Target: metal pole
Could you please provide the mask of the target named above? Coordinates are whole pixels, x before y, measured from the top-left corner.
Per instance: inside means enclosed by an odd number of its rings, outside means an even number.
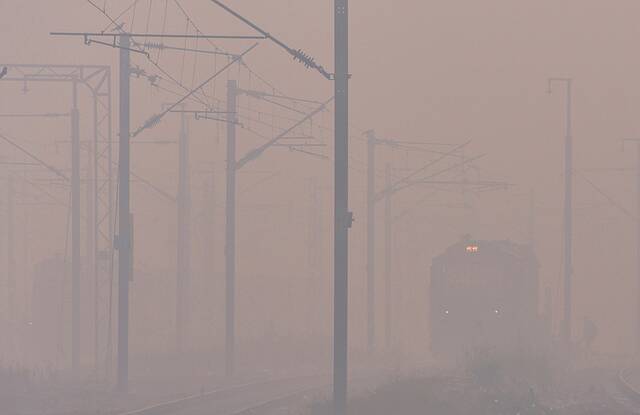
[[[13,323],[16,317],[15,312],[15,268],[14,223],[14,183],[13,176],[9,173],[7,181],[7,248],[7,295],[9,320]]]
[[[29,281],[30,276],[29,273],[29,248],[30,244],[29,233],[29,207],[24,205],[23,212],[22,246],[23,276],[22,274],[23,281]],[[27,188],[28,184],[27,179],[27,168],[23,172],[22,190],[23,194],[27,195]],[[26,306],[29,302],[30,294],[25,290],[23,312],[27,311]],[[27,316],[26,312],[23,316]]]
[[[235,360],[235,298],[236,246],[236,126],[237,118],[236,114],[237,100],[237,80],[227,80],[227,154],[226,177],[226,202],[225,251],[225,282],[226,286],[225,315],[225,372],[227,377],[233,376]]]
[[[89,258],[93,275],[94,285],[94,366],[96,379],[99,375],[99,329],[100,325],[99,312],[100,301],[99,300],[100,287],[98,261],[99,206],[98,208],[99,195],[98,171],[99,155],[99,130],[98,99],[97,92],[92,89],[93,95],[93,148],[88,149],[89,171],[88,175],[87,190],[88,198],[87,209],[89,213],[87,230],[88,229],[91,248]],[[107,140],[112,139],[108,136]]]
[[[177,251],[177,276],[176,281],[177,285],[176,306],[176,348],[178,352],[183,350],[185,338],[188,328],[189,315],[187,298],[190,279],[190,262],[191,258],[190,247],[190,211],[189,154],[189,149],[186,114],[182,112],[180,118],[179,160],[178,200],[177,209],[177,232],[178,236]]]
[[[117,387],[119,391],[124,393],[128,392],[129,350],[129,288],[131,260],[130,227],[130,154],[130,53],[130,38],[128,34],[121,34],[119,38],[120,51],[119,108],[119,150],[118,173],[118,290],[118,337],[117,360]]]
[[[572,183],[572,126],[571,111],[572,89],[571,79],[566,79],[566,125],[565,148],[565,190],[564,213],[564,288],[565,305],[564,328],[563,332],[565,342],[569,346],[571,342],[572,296]]]
[[[334,329],[333,362],[333,399],[335,415],[345,415],[347,402],[348,352],[348,232],[353,220],[352,214],[348,208],[348,43],[348,0],[334,0],[334,39],[335,69],[334,80],[335,112],[334,121],[335,125],[334,166]]]
[[[72,166],[71,183],[71,205],[72,210],[71,221],[71,228],[72,250],[71,254],[72,294],[71,365],[74,372],[78,370],[79,359],[80,329],[80,275],[81,269],[80,246],[80,148],[79,125],[79,115],[77,97],[77,79],[73,79],[72,84],[71,132],[71,162]]]
[[[107,144],[107,183],[108,187],[107,192],[108,211],[107,218],[108,228],[107,232],[109,244],[106,251],[110,259],[107,264],[109,287],[109,293],[113,288],[112,279],[114,275],[115,265],[113,260],[114,256],[115,247],[113,243],[115,231],[114,198],[113,173],[114,169],[113,164],[113,149],[111,142],[113,136],[112,125],[112,110],[111,87],[111,76],[109,75],[107,80],[109,95],[107,104],[108,108],[108,116],[107,121],[108,125]],[[108,314],[106,320],[107,320],[105,364],[105,377],[110,379],[113,366],[113,338],[111,304],[107,304],[106,309]]]
[[[207,287],[210,296],[215,296],[217,289],[216,260],[217,262],[215,241],[216,229],[216,224],[215,220],[216,212],[216,206],[215,169],[212,163],[210,179],[205,179],[204,192],[204,221],[203,225],[205,229],[204,233],[205,237],[203,264],[203,268],[210,277]],[[216,337],[213,320],[210,320],[209,333],[212,340]],[[211,302],[207,310],[213,319],[215,312],[215,305]]]
[[[392,224],[391,209],[391,192],[386,192],[385,195],[384,242],[385,260],[384,276],[385,282],[385,345],[388,352],[391,347],[392,324],[391,319],[391,303],[392,299],[391,286],[391,245],[392,241],[391,228]],[[386,187],[389,188],[392,184],[391,165],[387,164],[385,169],[386,183]]]
[[[567,348],[571,346],[572,292],[571,294],[572,284],[572,184],[572,150],[572,80],[569,78],[548,78],[548,91],[550,94],[553,81],[562,82],[566,84],[565,142],[564,185],[564,214],[563,237],[563,252],[564,256],[563,267],[564,293],[564,317],[561,329],[561,337]]]
[[[367,141],[367,227],[366,256],[367,290],[367,332],[368,348],[369,352],[375,351],[375,203],[375,151],[376,139],[374,133],[369,131]]]
[[[638,285],[637,290],[640,295],[640,141],[638,141],[637,146],[637,198],[636,207],[637,211],[636,218],[637,244],[636,248],[637,262],[637,267],[636,271],[637,273]],[[640,296],[638,297],[637,324],[636,330],[637,342],[637,350],[640,355]]]

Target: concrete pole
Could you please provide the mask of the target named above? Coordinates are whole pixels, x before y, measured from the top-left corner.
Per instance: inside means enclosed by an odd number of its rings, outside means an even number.
[[[179,352],[183,350],[185,340],[188,331],[189,313],[188,293],[189,293],[191,266],[191,242],[190,227],[191,205],[190,185],[189,148],[188,127],[185,113],[181,113],[180,122],[179,153],[179,171],[177,207],[177,231],[178,239],[177,243],[176,310],[176,350]]]
[[[118,177],[118,297],[117,388],[121,393],[126,393],[128,389],[129,367],[129,286],[131,266],[130,191],[130,59],[130,38],[128,34],[121,34],[119,38],[120,51],[119,98],[119,146]]]
[[[637,270],[638,290],[637,319],[636,333],[637,341],[637,350],[640,355],[640,141],[638,141],[637,146],[637,184],[636,182],[637,190],[636,199],[637,197],[636,207],[637,211],[636,216],[636,231],[637,233],[636,250]]]
[[[29,207],[25,205],[23,209],[22,250],[23,273],[22,277],[24,282],[28,282],[30,278],[29,269],[29,255],[30,251],[29,248],[30,244],[29,231]],[[25,317],[29,319],[32,317],[28,317],[29,305],[31,294],[28,290],[24,290],[24,299],[21,312],[23,320]],[[27,172],[26,168],[23,172],[22,189],[22,193],[26,195],[28,183],[27,180]]]
[[[335,58],[334,91],[335,103],[334,130],[335,136],[334,157],[334,311],[333,378],[333,397],[334,411],[336,415],[345,415],[347,404],[348,348],[348,235],[353,219],[348,207],[348,139],[349,135],[348,120],[348,0],[334,0],[334,48]]]
[[[80,212],[80,148],[79,125],[79,116],[77,94],[78,81],[75,78],[72,82],[72,105],[70,117],[71,121],[71,162],[72,166],[71,179],[71,240],[72,244],[71,248],[72,300],[71,361],[72,371],[77,372],[79,363],[80,345],[80,275],[81,271]]]
[[[385,346],[387,351],[391,350],[392,328],[391,310],[392,304],[391,263],[392,229],[391,202],[392,195],[387,190],[385,197],[384,240],[385,264],[384,272],[385,288]],[[386,188],[390,188],[393,184],[392,177],[391,165],[387,163],[385,170]]]
[[[114,179],[113,148],[110,142],[107,146],[107,199],[108,211],[107,218],[108,228],[107,233],[109,245],[105,251],[108,253],[108,258],[113,258],[116,248],[113,242],[115,238],[115,222],[117,210],[115,210],[114,201],[114,194],[113,177]],[[111,378],[113,367],[113,345],[112,314],[108,311],[106,318],[107,322],[105,344],[105,378]],[[112,107],[111,92],[110,92],[107,104],[108,108],[107,114],[108,132],[106,139],[111,141],[113,136],[112,125]],[[107,262],[108,277],[107,281],[112,282],[115,270],[115,261],[109,260]],[[111,91],[111,71],[106,79],[108,91]],[[96,209],[96,236],[97,234],[99,216]],[[98,208],[99,204],[97,202],[93,208]],[[110,311],[110,305],[105,309]],[[112,289],[112,283],[108,289]],[[94,176],[97,180],[98,175]],[[97,162],[94,167],[97,168]],[[98,155],[95,156],[97,161]],[[97,192],[98,186],[95,187]],[[95,199],[97,201],[97,193]]]
[[[572,263],[572,203],[573,193],[572,184],[573,169],[572,114],[572,80],[569,78],[549,78],[548,83],[548,92],[551,93],[552,82],[563,82],[566,86],[565,132],[564,193],[563,236],[563,252],[564,256],[563,267],[564,295],[564,313],[561,330],[561,337],[567,348],[571,347],[572,293],[572,274],[573,270]]]
[[[211,172],[210,183],[206,191],[207,209],[206,211],[209,215],[207,223],[206,221],[207,231],[207,244],[210,253],[210,257],[206,265],[210,266],[211,277],[212,275],[212,282],[215,278],[216,260],[216,251],[215,247],[216,237],[216,189],[215,168],[212,164]]]
[[[376,202],[375,197],[375,152],[376,140],[374,132],[370,131],[367,138],[367,216],[366,264],[367,284],[367,338],[368,350],[371,354],[375,349],[375,206]]]
[[[87,257],[90,264],[86,269],[91,269],[94,285],[94,334],[94,369],[96,378],[98,377],[99,369],[99,328],[100,324],[99,315],[99,293],[100,287],[99,278],[98,257],[99,209],[98,204],[99,186],[98,179],[99,147],[100,149],[98,125],[99,127],[98,98],[96,91],[92,90],[93,94],[93,143],[88,150],[87,199],[87,229],[90,249]],[[107,139],[111,139],[110,134]]]
[[[15,253],[14,226],[14,181],[13,176],[9,173],[7,180],[7,208],[6,210],[7,228],[7,299],[9,320],[13,323],[16,318],[15,307],[15,293],[16,285],[15,274],[16,270]]]
[[[236,164],[236,127],[237,117],[236,113],[237,103],[237,81],[230,79],[227,83],[227,154],[226,177],[226,207],[225,212],[226,216],[225,237],[225,282],[226,286],[225,307],[225,372],[227,377],[233,376],[235,363],[235,300],[236,256],[236,175],[237,171]]]
[[[572,124],[571,112],[572,106],[572,83],[571,79],[566,79],[566,124],[565,147],[565,187],[564,210],[564,288],[565,306],[563,336],[567,345],[571,345],[572,321],[572,274],[573,270],[572,263],[572,218],[573,182],[572,178],[573,174],[573,157]]]
[[[215,169],[212,163],[210,177],[205,177],[203,185],[203,221],[201,225],[203,228],[203,249],[201,266],[205,275],[210,277],[206,279],[206,286],[207,294],[210,298],[214,298],[217,294],[217,277],[216,268],[217,260],[216,245],[215,241],[216,237],[216,212],[217,214],[216,204]],[[217,304],[213,301],[208,303],[206,311],[210,318],[207,329],[208,338],[211,342],[210,346],[214,348],[218,333],[215,328],[214,320],[216,316]],[[211,369],[217,366],[214,359],[209,359],[208,364]]]

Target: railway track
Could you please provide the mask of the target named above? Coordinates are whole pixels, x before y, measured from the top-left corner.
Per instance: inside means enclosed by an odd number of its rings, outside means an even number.
[[[617,393],[612,393],[612,399],[629,410],[640,414],[640,392],[629,380],[629,376],[631,372],[631,369],[627,368],[617,372],[615,380],[615,385]]]
[[[151,405],[141,408],[117,414],[119,415],[219,415],[241,415],[269,410],[284,406],[292,402],[307,398],[326,390],[328,385],[326,376],[315,375],[309,376],[286,377],[275,379],[251,382],[213,390]]]

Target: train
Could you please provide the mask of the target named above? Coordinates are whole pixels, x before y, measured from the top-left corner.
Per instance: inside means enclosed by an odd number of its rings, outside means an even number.
[[[431,351],[434,356],[457,359],[463,356],[480,351],[511,354],[533,346],[541,338],[542,320],[538,312],[538,273],[539,265],[534,250],[530,245],[513,242],[509,240],[474,240],[467,237],[451,246],[432,260],[430,286],[430,333]]]

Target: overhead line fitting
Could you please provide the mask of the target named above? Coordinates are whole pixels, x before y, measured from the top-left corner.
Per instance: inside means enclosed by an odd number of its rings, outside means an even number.
[[[130,69],[130,73],[138,78],[143,77],[147,79],[150,82],[151,86],[157,86],[157,82],[160,76],[156,75],[151,75],[147,73],[144,69],[136,65],[135,67],[131,67]]]
[[[330,80],[334,79],[333,75],[327,72],[322,65],[317,64],[314,58],[300,49],[296,50],[286,47],[287,51],[293,56],[294,61],[298,61],[302,63],[307,69],[310,68],[316,69],[319,72],[326,78]]]
[[[150,49],[167,50],[198,53],[214,55],[226,56],[234,58],[238,55],[231,53],[227,52],[223,52],[216,50],[209,50],[192,48],[182,47],[177,47],[170,45],[168,45],[162,42],[145,41],[145,42],[141,44],[145,50]]]
[[[114,48],[121,49],[129,50],[129,51],[142,54],[150,58],[149,54],[147,51],[134,48],[125,47],[117,44],[116,40],[116,36],[113,36],[113,40],[112,43],[102,41],[93,39],[89,36],[93,36],[93,34],[83,33],[84,44],[89,46],[93,43]],[[57,34],[56,32],[52,34]]]
[[[249,162],[256,159],[270,147],[277,143],[281,139],[289,134],[289,133],[320,112],[335,98],[331,97],[320,105],[320,106],[295,123],[277,136],[264,144],[246,153],[245,156],[236,162],[236,168],[239,169]]]
[[[143,131],[158,124],[164,116],[201,89],[212,80],[237,62],[245,55],[259,45],[256,43],[248,48],[237,57],[232,60],[199,85],[191,90],[177,101],[161,112],[152,116],[141,126],[138,129],[131,133],[131,137],[134,138]]]
[[[296,50],[292,48],[254,23],[226,5],[218,0],[210,0],[214,3],[247,25],[261,34],[266,39],[270,40],[285,50],[291,55],[292,55],[294,60],[301,62],[307,68],[312,68],[316,70],[328,80],[334,80],[334,75],[326,71],[323,66],[318,64],[312,57],[300,49]]]

